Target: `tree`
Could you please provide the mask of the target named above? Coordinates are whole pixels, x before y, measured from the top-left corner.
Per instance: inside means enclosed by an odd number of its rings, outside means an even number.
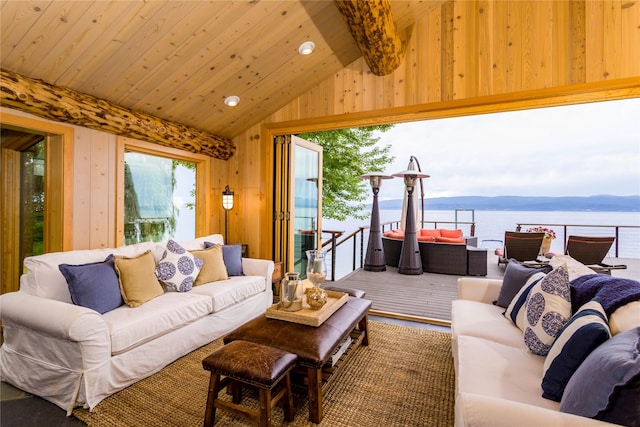
[[[377,147],[380,137],[374,137],[375,132],[385,132],[391,129],[394,125],[379,125],[357,128],[305,133],[298,136],[323,147],[323,217],[342,221],[349,217],[365,219],[369,213],[364,211],[365,207],[364,202],[371,191],[368,181],[363,180],[358,176],[371,172],[382,172],[386,166],[395,159],[389,154],[391,146]]]

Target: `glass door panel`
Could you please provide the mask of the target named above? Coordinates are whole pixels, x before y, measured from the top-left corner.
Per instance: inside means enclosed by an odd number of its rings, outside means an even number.
[[[293,253],[294,271],[300,273],[301,278],[306,278],[306,266],[307,260],[306,251],[317,249],[319,241],[321,226],[320,198],[321,182],[321,153],[318,146],[293,135],[292,144],[294,155],[294,161],[292,170],[293,192],[293,210],[294,214],[292,223],[294,240],[294,249]]]

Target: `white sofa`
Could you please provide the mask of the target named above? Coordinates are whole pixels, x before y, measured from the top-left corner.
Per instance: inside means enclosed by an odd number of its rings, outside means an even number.
[[[612,424],[566,413],[560,412],[560,403],[542,397],[541,386],[545,357],[535,355],[529,351],[523,340],[523,332],[503,316],[505,308],[491,304],[498,299],[502,281],[493,279],[465,277],[458,279],[458,299],[452,303],[452,347],[456,378],[455,426],[480,426],[493,427],[517,425],[521,427],[558,426],[614,426]],[[640,324],[637,302],[634,308],[635,325]],[[624,324],[625,329],[634,325]],[[614,320],[615,312],[609,324]]]
[[[194,287],[190,292],[166,292],[134,309],[125,304],[104,314],[72,303],[67,283],[57,266],[62,263],[74,265],[102,261],[110,254],[132,257],[151,249],[157,262],[164,252],[161,244],[149,242],[112,249],[80,250],[40,255],[25,259],[26,272],[21,278],[19,291],[0,295],[0,312],[4,333],[4,342],[0,350],[0,369],[2,380],[30,393],[40,396],[66,410],[69,415],[76,405],[91,409],[103,399],[139,380],[149,376],[180,357],[218,338],[262,313],[273,301],[271,282],[274,261],[242,258],[243,275]],[[179,244],[187,250],[203,249],[204,241],[222,244],[222,235],[212,235]]]

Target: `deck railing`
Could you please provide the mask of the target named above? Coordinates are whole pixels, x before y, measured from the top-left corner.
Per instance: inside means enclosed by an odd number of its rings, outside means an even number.
[[[351,271],[364,267],[364,258],[366,253],[365,242],[365,231],[371,228],[368,226],[361,226],[357,230],[343,237],[345,231],[323,230],[321,233],[331,235],[328,239],[322,243],[322,248],[326,250],[331,256],[330,280],[335,282],[336,264],[336,260],[334,255],[338,247],[351,243],[353,244],[351,253],[352,267]],[[619,252],[619,238],[621,229],[640,229],[640,226],[608,225],[562,224],[518,223],[515,231],[521,231],[523,227],[534,227],[538,226],[547,227],[561,227],[563,231],[564,248],[566,246],[566,242],[571,228],[586,228],[613,229],[616,238],[614,246],[615,256],[617,259]],[[421,224],[423,229],[425,224],[432,224],[437,229],[439,225],[446,224],[452,224],[457,227],[460,225],[469,225],[470,232],[469,236],[475,236],[475,222],[447,221],[425,221]],[[381,223],[381,228],[382,232],[391,229],[399,228],[400,224],[400,220]]]
[[[615,237],[614,246],[614,257],[618,258],[619,250],[619,243],[620,229],[640,229],[640,226],[607,225],[595,225],[573,224],[555,224],[547,223],[549,224],[529,223],[517,223],[516,230],[514,231],[522,231],[523,226],[530,227],[536,227],[540,226],[549,228],[554,227],[562,227],[563,233],[563,239],[564,243],[562,247],[566,248],[566,246],[569,234],[569,228],[595,228],[608,230],[613,229]]]
[[[325,249],[331,256],[330,280],[335,282],[335,275],[336,265],[334,253],[338,247],[353,241],[352,254],[352,271],[364,267],[365,245],[364,238],[366,230],[370,229],[370,226],[360,226],[358,229],[339,240],[346,231],[322,230],[323,235],[329,234],[331,236],[322,243],[322,249]],[[422,221],[422,229],[427,224],[433,224],[433,228],[438,228],[438,224],[452,224],[456,226],[463,225],[469,225],[470,231],[470,236],[474,236],[475,232],[475,222],[453,221]],[[400,224],[400,220],[381,223],[381,231],[383,232],[389,229],[399,228]]]

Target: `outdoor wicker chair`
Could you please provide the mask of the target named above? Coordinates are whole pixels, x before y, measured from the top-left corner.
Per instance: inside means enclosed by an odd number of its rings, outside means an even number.
[[[604,258],[606,257],[616,237],[574,236],[569,236],[565,250],[565,254],[570,256],[598,273],[603,273],[610,274],[611,270],[616,269],[626,269],[627,265],[610,265],[603,263]]]
[[[508,263],[511,258],[521,262],[536,262],[539,254],[541,245],[545,234],[544,232],[515,232],[505,231],[504,249],[496,249],[495,253],[498,255],[498,265]]]

